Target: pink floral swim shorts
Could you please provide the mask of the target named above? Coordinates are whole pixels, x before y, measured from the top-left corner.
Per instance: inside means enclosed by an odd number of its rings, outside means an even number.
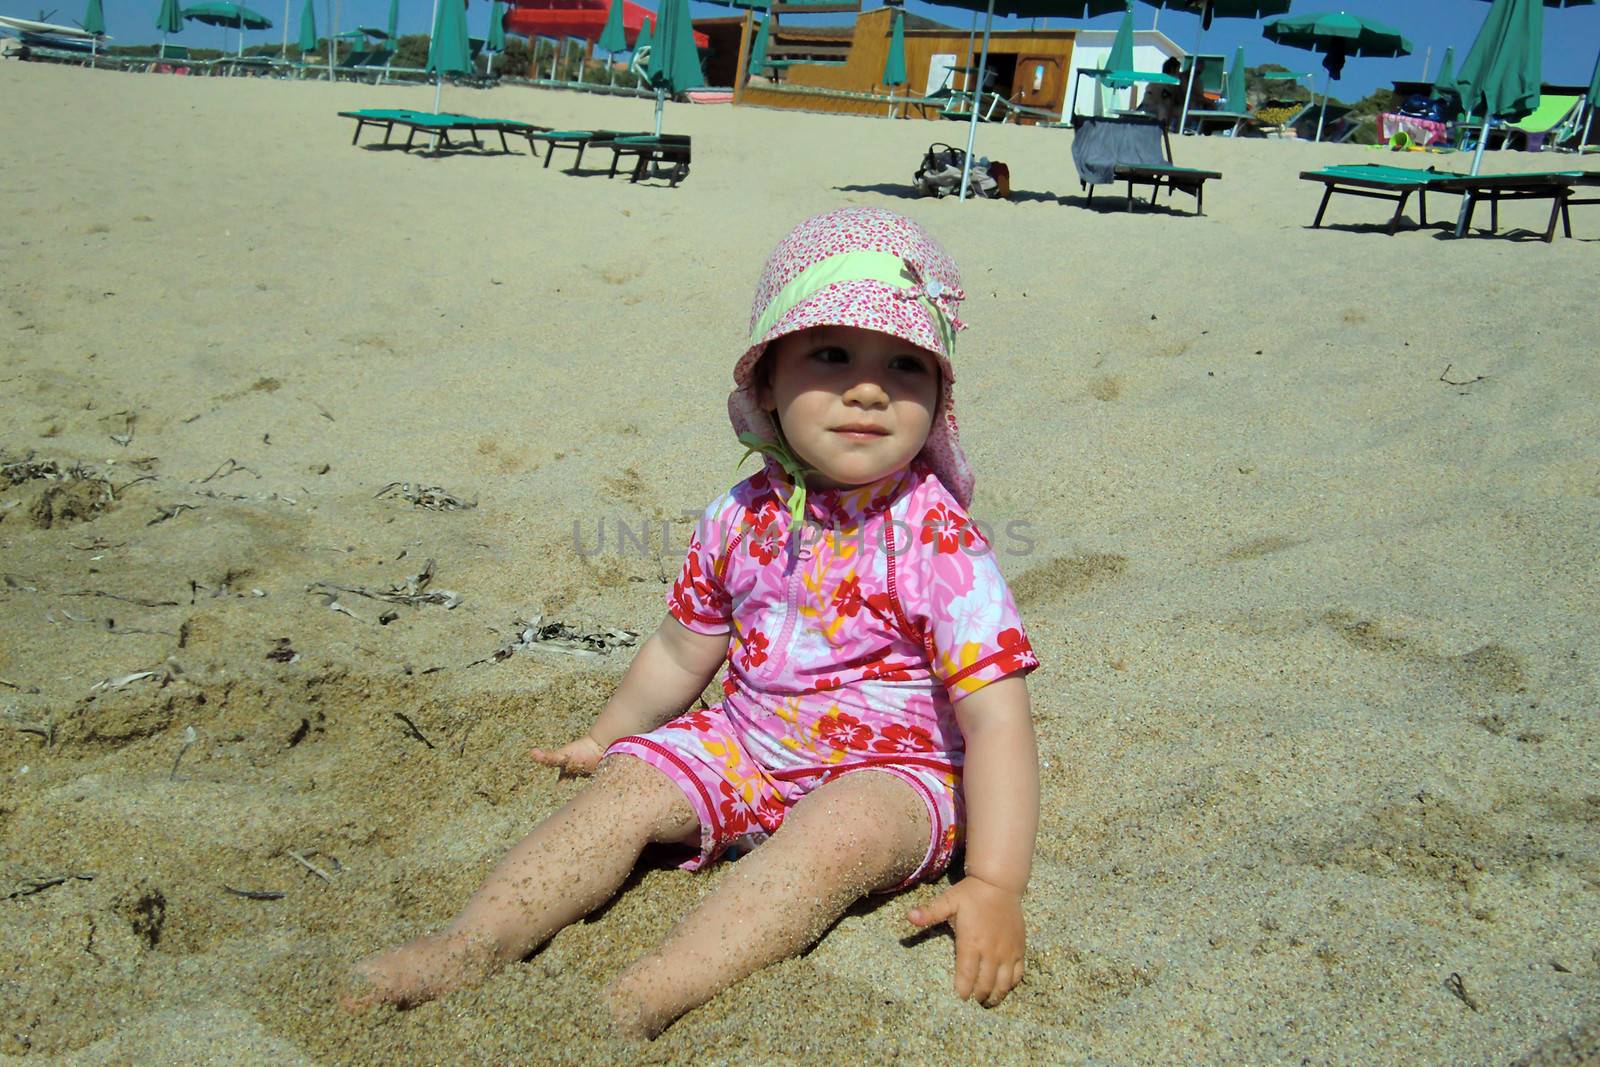
[[[939,876],[947,866],[964,826],[964,807],[960,791],[960,769],[941,759],[904,753],[888,755],[845,754],[841,761],[822,765],[783,756],[800,756],[778,747],[757,760],[750,748],[768,739],[758,727],[755,732],[724,704],[682,715],[648,734],[620,738],[607,749],[606,755],[623,754],[637,758],[666,774],[685,794],[701,824],[701,852],[681,865],[686,870],[697,870],[731,848],[746,852],[778,830],[788,810],[802,797],[823,784],[846,774],[869,771],[891,774],[909,784],[925,804],[930,823],[928,851],[915,871],[896,890]]]

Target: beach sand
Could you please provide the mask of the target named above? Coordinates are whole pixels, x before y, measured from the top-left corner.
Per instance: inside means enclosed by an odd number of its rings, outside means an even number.
[[[1539,243],[1547,208],[1508,205],[1512,238],[1449,241],[1434,228],[1383,235],[1388,206],[1342,198],[1322,231],[1307,228],[1322,190],[1295,178],[1303,168],[1396,158],[1358,147],[1183,138],[1177,162],[1220,170],[1204,215],[1081,204],[1065,130],[983,128],[979,150],[1011,166],[1013,202],[911,200],[909,178],[928,142],[965,136],[949,125],[670,105],[666,128],[694,135],[695,166],[680,189],[569,175],[520,154],[431,157],[353,147],[340,108],[431,106],[432,89],[147,76],[4,64],[0,447],[12,472],[0,492],[0,1053],[33,1062],[996,1063],[1579,1063],[1600,1055],[1599,468],[1594,300],[1600,215],[1574,211],[1576,239]],[[586,632],[655,627],[694,513],[736,478],[724,404],[755,278],[771,245],[800,218],[850,202],[905,211],[946,242],[968,278],[957,394],[977,499],[1044,665],[1030,680],[1045,771],[1026,984],[992,1012],[953,997],[949,937],[912,938],[903,912],[937,887],[860,905],[806,955],[763,972],[688,1015],[645,1051],[617,1049],[601,1034],[595,993],[719,879],[653,858],[613,905],[479,988],[409,1012],[345,1016],[329,995],[352,959],[444,923],[512,842],[577,789],[525,756],[583,731],[626,666],[628,650],[586,659],[535,648],[492,659],[535,613]],[[445,109],[571,126],[648,127],[650,103],[503,87],[445,91]],[[394,605],[313,583],[383,591],[423,572],[461,604]],[[382,488],[436,486],[475,507],[435,511]],[[617,544],[617,523],[650,530],[647,550]],[[1493,169],[1545,168],[1552,158],[1504,155]]]

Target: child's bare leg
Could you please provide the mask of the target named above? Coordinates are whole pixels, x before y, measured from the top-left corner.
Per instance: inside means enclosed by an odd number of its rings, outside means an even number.
[[[608,990],[611,1012],[620,1029],[629,1036],[650,1036],[729,985],[763,967],[796,954],[814,942],[853,903],[867,893],[896,885],[914,872],[927,853],[931,825],[923,801],[906,781],[886,773],[853,773],[821,787],[798,803],[775,835],[733,866],[716,891],[683,919],[658,948],[629,967]]]
[[[353,973],[364,988],[357,994],[340,998],[347,1010],[359,1011],[380,1003],[410,1006],[481,981],[508,961],[520,958],[610,898],[629,873],[647,843],[699,843],[699,821],[679,788],[663,772],[625,755],[606,760],[587,787],[514,846],[447,929],[362,960]]]

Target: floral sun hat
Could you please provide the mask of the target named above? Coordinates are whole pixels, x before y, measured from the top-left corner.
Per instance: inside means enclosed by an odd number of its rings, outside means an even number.
[[[952,358],[956,333],[966,327],[955,314],[964,295],[956,262],[918,223],[883,209],[854,207],[826,213],[802,222],[781,241],[765,265],[752,308],[749,345],[734,367],[735,388],[728,401],[730,419],[741,440],[789,473],[801,490],[790,503],[796,518],[803,510],[803,485],[770,413],[759,406],[755,369],[768,344],[784,336],[818,326],[849,326],[886,333],[937,355],[940,372],[940,393],[929,435],[919,455],[963,507],[969,507],[975,478],[960,445],[954,409]]]

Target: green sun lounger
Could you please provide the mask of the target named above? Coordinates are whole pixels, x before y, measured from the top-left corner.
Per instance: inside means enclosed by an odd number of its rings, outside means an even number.
[[[357,124],[351,144],[356,144],[363,129],[370,125],[384,128],[384,144],[388,145],[395,127],[404,127],[410,131],[403,147],[408,151],[413,147],[417,133],[434,135],[434,148],[454,146],[448,137],[452,131],[469,134],[474,146],[481,149],[483,144],[478,135],[481,131],[498,134],[505,154],[511,152],[505,135],[521,136],[527,139],[532,156],[538,155],[534,140],[548,128],[513,120],[477,117],[456,113],[435,113],[396,109],[359,109],[339,112],[340,116],[354,119]]]
[[[642,135],[617,137],[603,141],[590,141],[590,147],[611,149],[613,153],[608,177],[616,177],[620,160],[626,155],[636,158],[629,182],[636,183],[650,173],[668,178],[670,186],[674,187],[688,175],[691,158],[691,142],[689,136],[664,134],[660,136]],[[660,173],[664,164],[670,166],[664,173]]]
[[[1455,237],[1465,236],[1478,203],[1487,200],[1491,208],[1490,234],[1498,233],[1498,207],[1502,200],[1551,199],[1551,216],[1542,240],[1552,242],[1557,220],[1562,220],[1567,237],[1571,236],[1569,208],[1574,187],[1593,183],[1593,176],[1580,171],[1530,172],[1478,175],[1371,164],[1345,164],[1300,173],[1303,180],[1322,182],[1325,191],[1311,227],[1320,228],[1331,197],[1337,194],[1393,201],[1397,205],[1385,231],[1393,236],[1410,195],[1418,196],[1420,225],[1427,226],[1426,192],[1448,193],[1468,198],[1454,229]]]
[[[544,167],[548,168],[558,148],[574,150],[576,155],[572,170],[579,170],[584,151],[590,145],[597,142],[610,142],[623,138],[652,136],[647,132],[606,130],[545,130],[529,136],[530,145],[536,139],[546,144],[547,150]]]

